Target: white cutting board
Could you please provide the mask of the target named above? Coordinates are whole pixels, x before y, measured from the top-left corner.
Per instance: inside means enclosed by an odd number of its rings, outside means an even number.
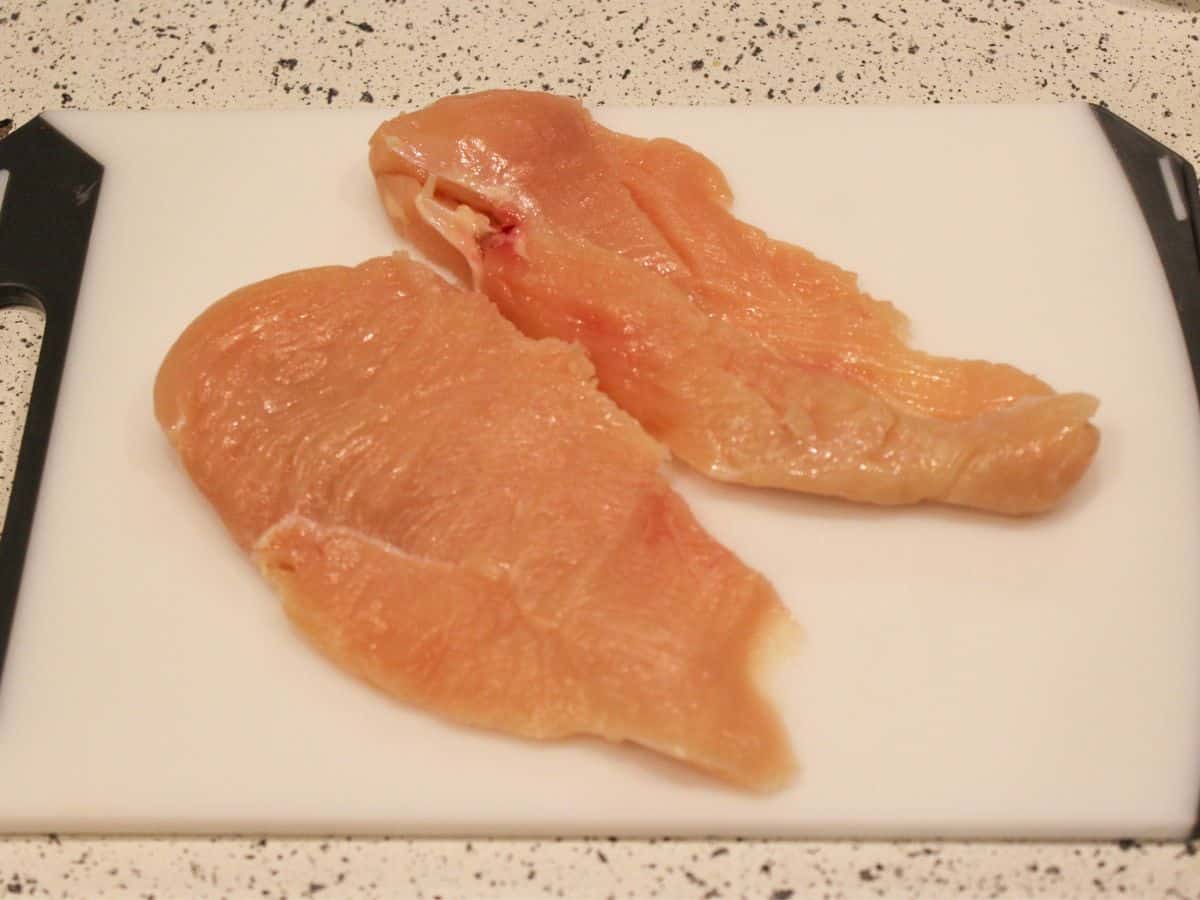
[[[1092,470],[1060,513],[1023,522],[933,508],[882,511],[778,493],[723,487],[678,473],[676,482],[708,529],[771,579],[808,634],[777,690],[804,772],[787,791],[749,797],[640,751],[584,740],[541,746],[449,725],[396,704],[326,664],[288,627],[278,603],[182,473],[151,415],[151,380],[172,339],[210,302],[240,285],[294,268],[356,261],[396,249],[366,168],[366,141],[386,112],[54,113],[49,119],[107,166],[0,699],[0,829],[10,831],[523,833],[1093,837],[1184,835],[1200,797],[1200,426],[1183,343],[1154,247],[1117,162],[1085,105],[985,107],[599,110],[602,123],[639,134],[675,136],[710,154],[730,175],[742,216],[861,273],[864,286],[910,313],[919,347],[1012,362],[1064,389],[1086,389],[1101,397],[1102,448]]]

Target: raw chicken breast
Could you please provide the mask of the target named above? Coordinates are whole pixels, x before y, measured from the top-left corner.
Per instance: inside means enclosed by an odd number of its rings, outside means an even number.
[[[745,787],[779,786],[794,766],[785,731],[755,681],[765,646],[794,627],[769,584],[706,534],[660,473],[665,451],[595,386],[593,368],[581,350],[556,340],[530,340],[504,319],[484,296],[451,286],[422,265],[400,257],[287,274],[238,290],[204,312],[171,347],[155,382],[155,412],[192,479],[282,596],[288,616],[333,661],[403,701],[463,723],[542,740],[584,734],[644,745]]]
[[[485,291],[505,316],[530,336],[577,341],[588,351],[603,389],[684,461],[713,478],[886,504],[938,501],[1014,515],[1051,509],[1080,480],[1096,451],[1100,434],[1090,422],[1098,403],[1086,394],[1055,394],[1043,381],[1005,365],[941,358],[914,351],[904,341],[905,318],[894,308],[859,291],[853,275],[739,221],[728,211],[732,196],[722,174],[705,158],[673,140],[643,141],[599,127],[577,101],[538,93],[499,91],[450,98],[385,123],[371,140],[370,161],[386,210],[400,233],[433,259]]]

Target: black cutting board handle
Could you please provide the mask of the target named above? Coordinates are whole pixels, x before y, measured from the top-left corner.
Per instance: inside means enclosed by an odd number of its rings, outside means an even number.
[[[7,512],[0,538],[0,674],[1,678],[47,449],[103,173],[104,167],[39,116],[0,141],[0,170],[8,171],[8,182],[0,212],[0,307],[28,306],[41,310],[46,321]]]
[[[1188,161],[1106,108],[1092,104],[1092,109],[1134,192],[1157,249],[1175,304],[1198,392],[1200,392],[1200,196],[1195,169]]]

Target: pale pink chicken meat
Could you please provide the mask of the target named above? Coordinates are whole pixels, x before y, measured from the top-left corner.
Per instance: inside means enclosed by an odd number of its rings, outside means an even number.
[[[758,685],[765,651],[795,628],[771,586],[707,534],[660,472],[666,452],[595,386],[594,370],[581,350],[560,341],[525,338],[484,296],[449,285],[426,267],[402,258],[382,258],[353,268],[327,267],[283,275],[237,290],[200,315],[170,349],[155,381],[155,413],[192,480],[219,514],[232,536],[282,594],[286,612],[311,641],[335,662],[398,699],[455,721],[529,738],[550,739],[582,734],[635,742],[744,787],[779,787],[795,767],[784,726]]]
[[[936,501],[1010,514],[1041,512],[1058,504],[1085,473],[1098,447],[1095,397],[1056,393],[1042,381],[1010,366],[930,356],[906,345],[903,314],[858,290],[854,276],[798,247],[774,240],[730,214],[731,195],[722,173],[704,157],[676,141],[635,139],[598,126],[577,101],[540,93],[497,91],[450,98],[385,123],[371,139],[370,161],[384,205],[398,231],[433,259],[484,291],[522,332],[580,342],[595,364],[601,387],[685,462],[714,478],[884,504]]]

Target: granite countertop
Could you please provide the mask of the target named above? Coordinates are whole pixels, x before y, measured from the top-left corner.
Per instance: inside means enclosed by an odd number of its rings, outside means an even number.
[[[555,90],[599,104],[862,103],[1081,99],[1103,103],[1193,161],[1200,158],[1200,0],[937,0],[662,3],[644,11],[635,4],[525,2],[388,2],[314,0],[159,2],[0,0],[0,132],[54,108],[269,108],[422,104],[444,94],[501,85]],[[880,895],[1082,897],[1110,894],[1200,897],[1200,871],[1194,844],[1089,844],[819,843],[775,841],[410,841],[399,839],[135,839],[35,836],[0,839],[0,892],[23,896],[455,896],[847,897]],[[7,315],[0,323],[0,485],[6,491],[39,334],[35,316]]]

